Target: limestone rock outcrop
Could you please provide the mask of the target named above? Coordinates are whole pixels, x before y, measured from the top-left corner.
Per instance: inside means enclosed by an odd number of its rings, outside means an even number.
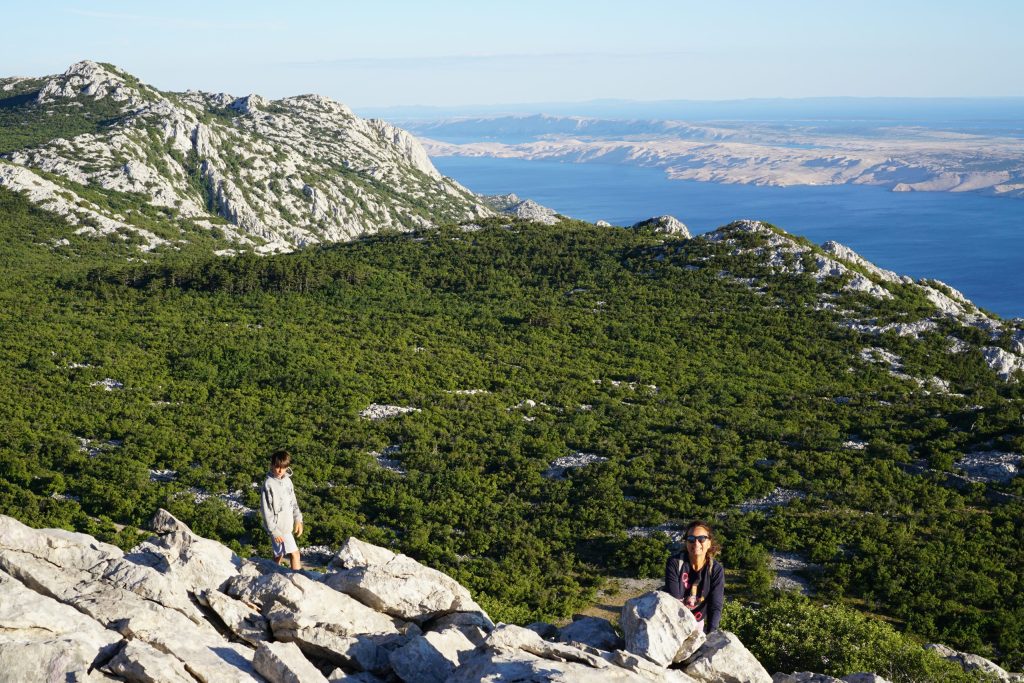
[[[457,612],[483,612],[465,588],[449,577],[410,558],[364,542],[350,537],[330,566],[338,570],[327,578],[326,583],[332,588],[352,596],[373,608],[399,618],[420,623],[433,618]]]
[[[489,206],[500,213],[524,220],[550,225],[556,224],[559,220],[556,212],[552,209],[541,205],[530,199],[522,199],[513,193],[503,195],[494,195],[483,197]]]
[[[684,223],[673,216],[669,215],[663,215],[646,219],[629,226],[633,230],[645,230],[660,234],[664,234],[689,239],[691,235],[688,228]]]
[[[359,119],[346,105],[314,94],[269,101],[253,93],[244,97],[192,91],[182,93],[162,92],[112,66],[82,60],[60,74],[39,79],[1,79],[0,85],[28,98],[24,107],[45,107],[54,126],[54,139],[5,154],[0,163],[0,185],[28,192],[31,199],[66,216],[82,235],[120,235],[147,250],[189,239],[188,234],[170,241],[145,228],[148,220],[166,221],[166,227],[220,236],[237,247],[262,252],[287,251],[306,244],[345,240],[384,229],[410,230],[489,216],[494,212],[479,197],[438,172],[416,138],[384,121]],[[162,209],[144,221],[90,201],[81,185],[98,192],[141,193],[149,205]],[[67,137],[61,122],[85,112],[94,111],[110,124]],[[24,109],[24,116],[39,116],[32,110]]]
[[[752,681],[766,683],[771,679],[734,635],[719,631],[705,639],[691,614],[665,593],[649,593],[626,604],[621,618],[626,645],[608,621],[585,616],[561,629],[540,629],[566,642],[545,639],[536,630],[508,624],[495,624],[455,580],[406,556],[352,538],[347,541],[326,574],[286,570],[264,560],[243,560],[219,543],[201,537],[164,510],[152,522],[157,534],[128,553],[84,535],[60,530],[33,529],[0,514],[0,683],[47,681],[157,681],[169,683],[278,681],[291,683],[412,681],[430,683],[494,680],[634,683],[676,683]]]
[[[685,668],[686,673],[699,680],[709,683],[772,683],[772,677],[734,634],[723,630],[718,630],[709,635],[706,642],[688,663]]]

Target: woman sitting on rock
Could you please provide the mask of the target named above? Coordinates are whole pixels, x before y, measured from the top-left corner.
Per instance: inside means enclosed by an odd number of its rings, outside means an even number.
[[[682,602],[691,612],[707,634],[719,628],[724,601],[724,569],[715,558],[722,548],[716,540],[710,525],[703,521],[693,521],[685,529],[683,550],[669,558],[666,565],[665,591]]]

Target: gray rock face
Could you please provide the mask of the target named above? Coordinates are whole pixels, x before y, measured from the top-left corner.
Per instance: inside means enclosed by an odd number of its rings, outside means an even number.
[[[453,627],[443,631],[429,632],[413,637],[405,644],[391,653],[389,659],[392,669],[402,680],[426,683],[443,683],[459,666],[467,654],[475,650],[476,646],[459,628]]]
[[[649,230],[661,234],[666,234],[689,239],[691,235],[686,225],[671,215],[663,215],[644,220],[634,224],[629,228],[635,230]]]
[[[340,568],[337,572],[328,576],[325,583],[333,588],[352,596],[375,609],[399,618],[420,623],[436,617],[455,612],[483,612],[466,589],[445,574],[424,566],[407,556],[395,554],[388,550],[350,538],[331,564],[332,568]]]
[[[642,655],[663,667],[687,659],[704,643],[705,637],[693,615],[678,600],[661,591],[653,591],[627,601],[622,608],[620,625],[624,633],[627,651]]]
[[[67,674],[87,671],[102,653],[112,652],[121,640],[119,635],[105,628],[98,622],[75,609],[26,587],[5,572],[0,572],[0,681],[24,681],[39,680],[42,671],[48,679],[63,680]]]
[[[194,534],[189,527],[165,510],[160,509],[154,517],[150,525],[158,534],[133,549],[130,555],[137,563],[148,564],[190,591],[217,590],[230,578],[237,574],[243,561],[226,546]]]
[[[841,678],[844,683],[891,683],[888,680],[873,673],[865,673],[861,672],[848,675]]]
[[[719,630],[711,633],[706,642],[685,667],[685,672],[697,680],[709,683],[772,683],[772,678],[756,659],[743,645],[735,635],[727,631]]]
[[[141,640],[129,640],[124,648],[110,661],[103,667],[105,671],[128,680],[144,683],[194,683],[195,679],[188,673],[184,662],[171,655],[159,651]]]
[[[607,668],[611,665],[596,651],[543,640],[535,631],[509,624],[499,624],[487,638],[486,645],[491,649],[504,652],[522,651],[543,658],[584,664],[593,668]]]
[[[227,595],[216,591],[205,590],[197,594],[197,599],[203,604],[211,609],[235,635],[254,646],[270,639],[270,628],[266,618],[242,601],[234,599]]]
[[[608,620],[597,617],[579,616],[570,624],[559,630],[557,636],[558,640],[567,643],[579,643],[602,650],[611,651],[622,649],[624,645],[624,641]]]
[[[272,683],[327,683],[327,679],[302,653],[296,645],[289,643],[273,643],[261,642],[257,648],[254,658],[254,666],[259,673]]]

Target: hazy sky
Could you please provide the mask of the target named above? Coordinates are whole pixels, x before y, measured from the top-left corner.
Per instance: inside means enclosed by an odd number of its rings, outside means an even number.
[[[357,107],[403,104],[445,105],[588,100],[610,98],[647,100],[833,96],[1024,96],[1024,0],[858,0],[852,3],[829,0],[652,0],[520,1],[489,4],[486,0],[356,0],[289,2],[181,0],[174,1],[5,2],[0,50],[0,75],[42,75],[60,72],[79,59],[112,62],[161,89],[226,91],[239,96],[253,91],[273,98],[316,91]]]

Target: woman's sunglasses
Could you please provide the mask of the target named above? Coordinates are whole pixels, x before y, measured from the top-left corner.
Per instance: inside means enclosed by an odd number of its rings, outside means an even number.
[[[711,536],[705,535],[690,535],[685,538],[685,540],[690,543],[698,542],[703,543],[709,540]]]

